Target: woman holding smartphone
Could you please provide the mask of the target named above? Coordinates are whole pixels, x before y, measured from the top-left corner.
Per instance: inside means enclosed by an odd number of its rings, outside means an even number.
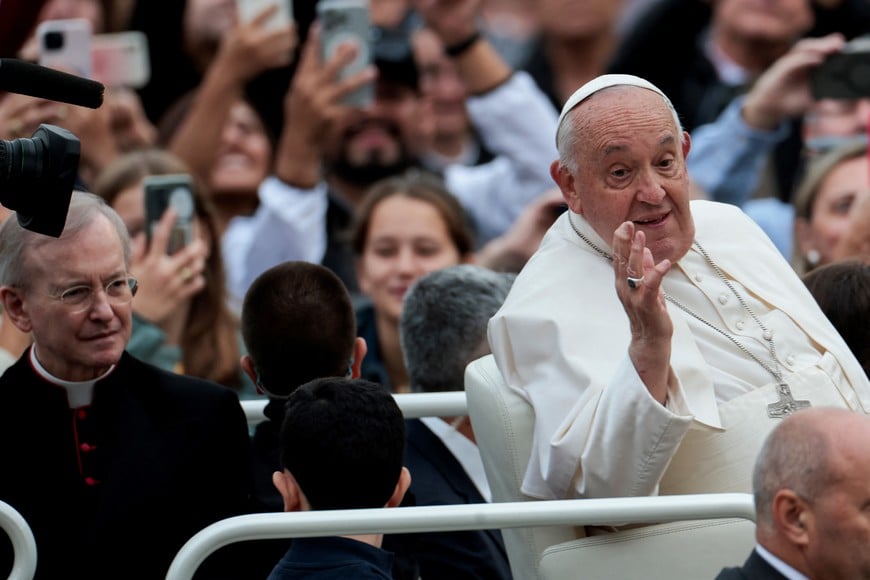
[[[219,237],[216,233],[212,211],[195,178],[192,242],[171,254],[167,250],[176,215],[173,209],[168,210],[154,227],[149,245],[146,234],[144,179],[148,176],[188,173],[187,165],[166,151],[153,149],[134,152],[122,156],[103,171],[95,183],[94,192],[104,198],[119,214],[127,226],[132,240],[131,272],[139,281],[139,290],[133,305],[133,333],[127,349],[134,356],[168,370],[209,379],[236,389],[241,399],[258,397],[255,388],[240,368],[241,343],[238,321],[227,305],[226,285],[221,257]]]

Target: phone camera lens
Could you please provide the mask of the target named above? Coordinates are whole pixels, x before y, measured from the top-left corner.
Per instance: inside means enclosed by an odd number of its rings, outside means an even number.
[[[44,45],[46,49],[51,50],[57,50],[63,48],[64,44],[64,36],[62,32],[56,31],[46,32],[44,39]]]

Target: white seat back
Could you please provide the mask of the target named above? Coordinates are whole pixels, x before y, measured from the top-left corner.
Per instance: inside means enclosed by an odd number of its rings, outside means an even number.
[[[537,501],[521,493],[520,488],[531,452],[531,436],[536,416],[529,402],[506,386],[491,354],[471,362],[466,369],[465,388],[469,414],[494,502]],[[503,529],[502,533],[514,578],[531,579],[539,578],[538,559],[548,546],[578,538],[577,530],[570,526],[547,526],[549,527]]]
[[[728,520],[684,521],[623,530],[603,535],[584,537],[584,529],[566,526],[502,529],[514,578],[562,580],[566,578],[668,578],[672,579],[714,577],[723,566],[741,564],[754,546],[754,521]],[[522,494],[521,485],[530,455],[535,415],[530,403],[506,385],[491,353],[470,363],[466,369],[465,384],[469,415],[495,502],[537,501]],[[679,552],[680,558],[665,556]]]

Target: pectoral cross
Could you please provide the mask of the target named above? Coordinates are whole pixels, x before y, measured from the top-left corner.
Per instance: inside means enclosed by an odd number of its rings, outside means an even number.
[[[788,385],[784,381],[780,381],[777,386],[777,392],[780,399],[776,402],[768,404],[768,416],[773,419],[786,417],[801,409],[810,407],[810,401],[806,400],[795,400]]]

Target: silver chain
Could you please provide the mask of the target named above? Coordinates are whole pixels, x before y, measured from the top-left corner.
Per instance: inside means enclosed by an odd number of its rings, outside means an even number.
[[[767,329],[719,268],[712,260],[699,242],[693,240],[693,244],[737,299],[744,309],[762,330],[762,336],[768,344],[771,357],[775,366],[772,368],[758,357],[732,335],[708,321],[663,291],[664,297],[669,302],[694,318],[725,337],[730,341],[742,352],[756,362],[776,379],[778,383],[785,383],[777,358],[772,332]],[[578,230],[569,213],[568,220],[576,235],[600,255],[609,261],[613,261],[612,256],[596,245]]]

